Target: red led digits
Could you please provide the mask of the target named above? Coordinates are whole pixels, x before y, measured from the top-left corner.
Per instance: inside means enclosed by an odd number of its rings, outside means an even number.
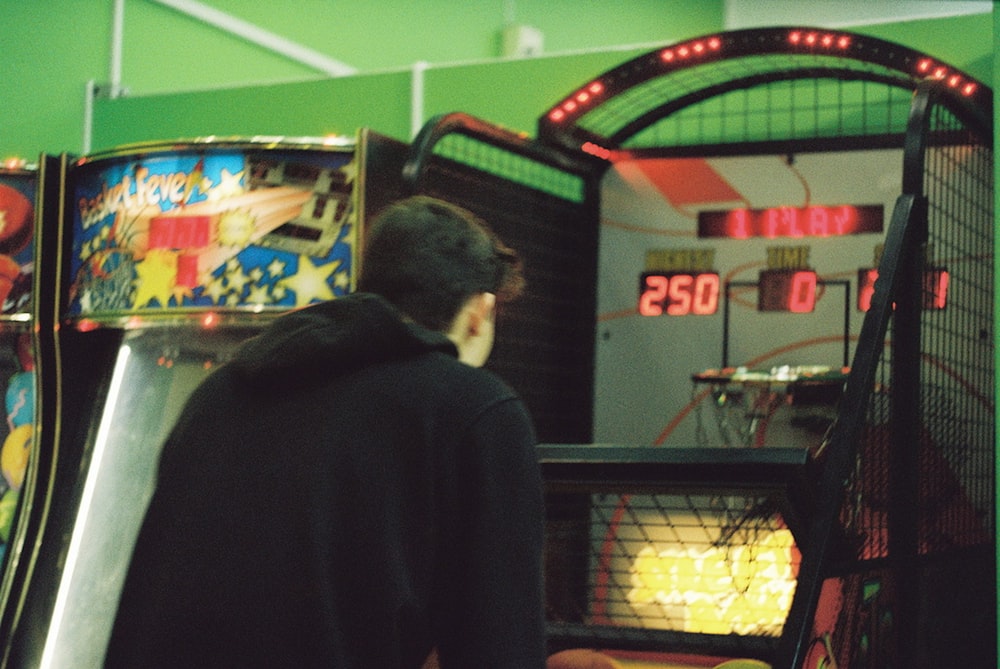
[[[943,268],[929,268],[924,271],[923,282],[923,295],[922,308],[926,310],[942,310],[946,308],[950,278],[949,270]],[[875,283],[878,277],[878,270],[874,268],[863,268],[858,270],[858,292],[857,307],[859,311],[866,312],[870,309]]]
[[[858,297],[857,306],[859,311],[866,312],[870,309],[872,297],[874,293],[874,288],[875,282],[878,276],[878,270],[873,268],[860,269],[858,273]]]
[[[814,270],[785,270],[762,270],[759,275],[758,284],[758,311],[801,313],[811,313],[815,307],[817,296],[817,276]]]
[[[666,310],[669,315],[685,315],[691,312],[693,277],[688,274],[676,274],[669,281],[668,296],[669,300],[666,304]]]
[[[665,314],[673,316],[694,315],[710,315],[716,313],[718,306],[720,281],[718,273],[704,272],[652,272],[642,274],[640,284],[639,313],[644,316],[657,316]]]
[[[944,309],[946,305],[949,281],[949,274],[947,270],[941,269],[930,269],[924,273],[924,308],[936,310]]]
[[[710,273],[703,273],[696,276],[694,291],[694,297],[692,306],[693,312],[697,315],[708,315],[713,314],[717,311],[719,295],[719,278],[718,274]]]
[[[740,209],[698,212],[698,238],[719,237],[740,239],[753,238],[765,238],[769,239],[814,237],[822,238],[882,232],[884,214],[882,205],[814,205],[805,207],[780,206],[762,209]]]
[[[669,284],[669,278],[664,275],[651,274],[653,275],[643,275],[639,306],[639,311],[642,316],[657,316],[663,314],[663,303],[666,298]]]
[[[788,310],[793,313],[808,313],[814,310],[816,299],[816,286],[817,280],[816,273],[812,271],[797,271],[792,274],[788,303]]]

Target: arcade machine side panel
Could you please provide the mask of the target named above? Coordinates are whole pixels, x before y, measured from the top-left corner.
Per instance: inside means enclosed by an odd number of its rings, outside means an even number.
[[[331,143],[270,142],[263,146],[250,142],[155,146],[80,159],[67,167],[64,236],[57,265],[62,268],[57,348],[63,378],[57,461],[51,481],[52,509],[22,613],[8,654],[14,666],[100,666],[132,545],[153,486],[160,445],[193,388],[242,343],[282,312],[353,291],[356,242],[364,217],[361,201],[363,152],[354,140]]]
[[[35,238],[46,211],[58,204],[58,160],[42,155],[39,165],[12,164],[0,169],[0,285],[0,390],[4,395],[6,420],[0,424],[0,542],[0,621],[0,638],[5,638],[11,617],[19,606],[19,592],[32,552],[31,529],[39,510],[33,502],[39,467],[39,455],[35,446],[39,429],[37,405],[40,370],[38,343],[33,324],[35,306],[34,269]]]

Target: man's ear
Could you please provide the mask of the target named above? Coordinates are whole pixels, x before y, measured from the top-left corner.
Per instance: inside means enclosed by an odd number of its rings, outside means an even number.
[[[469,314],[468,326],[470,334],[475,335],[479,335],[484,322],[492,323],[494,316],[494,311],[496,304],[496,294],[485,292],[473,296],[468,304]]]

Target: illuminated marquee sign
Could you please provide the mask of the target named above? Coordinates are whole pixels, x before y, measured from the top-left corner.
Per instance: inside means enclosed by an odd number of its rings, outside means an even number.
[[[730,238],[737,239],[760,238],[775,238],[830,237],[883,232],[884,210],[883,205],[853,205],[817,206],[802,207],[777,207],[762,209],[739,209],[720,211],[698,211],[698,238]]]

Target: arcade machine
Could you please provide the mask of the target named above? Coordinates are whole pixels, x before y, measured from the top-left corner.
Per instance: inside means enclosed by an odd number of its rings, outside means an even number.
[[[49,234],[40,248],[39,261],[50,296],[38,328],[51,344],[51,366],[58,370],[41,385],[47,408],[36,448],[50,456],[30,492],[35,510],[14,595],[17,604],[3,609],[3,666],[95,667],[101,664],[132,547],[153,483],[159,446],[192,388],[241,343],[280,313],[350,292],[355,284],[355,259],[367,214],[395,198],[399,189],[381,175],[399,173],[404,145],[364,130],[357,137],[212,139],[138,145],[78,158],[61,157],[62,214],[45,219]],[[26,363],[16,356],[19,333],[4,334],[12,374],[22,371]]]
[[[17,569],[24,544],[26,519],[24,496],[34,472],[33,444],[36,436],[35,394],[38,383],[36,365],[36,341],[33,330],[34,230],[43,210],[51,203],[39,181],[45,166],[29,165],[24,160],[9,160],[0,170],[0,361],[0,390],[3,394],[6,419],[0,423],[0,473],[0,606],[6,606],[12,599]]]
[[[624,667],[707,667],[738,659],[784,668],[920,666],[995,666],[992,95],[988,87],[934,57],[864,35],[806,28],[770,28],[709,35],[660,48],[599,75],[564,97],[540,118],[537,141],[525,141],[464,117],[446,116],[426,128],[408,165],[414,187],[450,197],[447,175],[474,168],[458,188],[475,209],[491,211],[506,193],[532,192],[524,226],[509,242],[536,255],[535,292],[520,314],[540,331],[562,335],[553,322],[572,321],[577,335],[555,339],[572,349],[563,356],[534,345],[531,370],[509,368],[506,374],[542,418],[540,456],[548,489],[547,592],[551,651],[597,651]],[[565,364],[579,364],[591,377],[569,386]],[[572,187],[555,188],[538,173],[562,172]],[[558,236],[586,241],[559,247]],[[561,421],[547,420],[560,400]]]

